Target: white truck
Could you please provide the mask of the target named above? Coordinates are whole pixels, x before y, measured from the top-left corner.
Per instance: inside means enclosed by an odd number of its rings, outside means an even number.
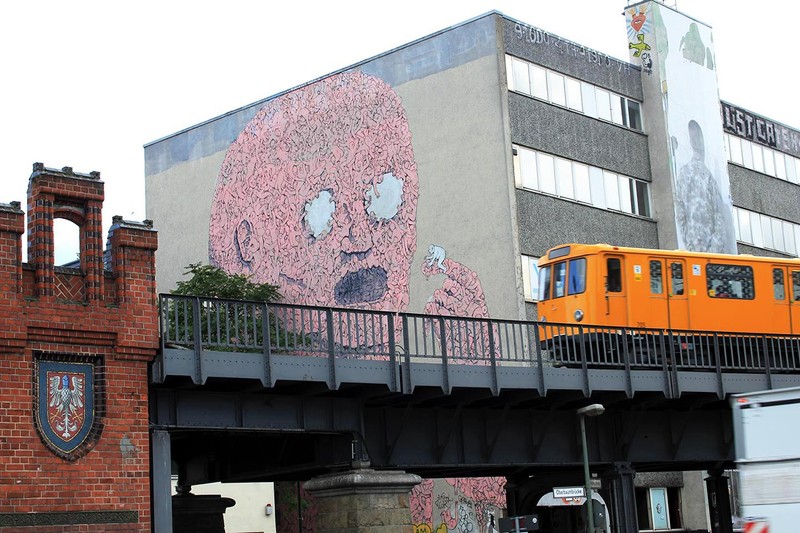
[[[800,388],[783,389],[735,395],[731,397],[736,461],[739,470],[741,511],[744,522],[744,532],[794,533],[800,530]]]

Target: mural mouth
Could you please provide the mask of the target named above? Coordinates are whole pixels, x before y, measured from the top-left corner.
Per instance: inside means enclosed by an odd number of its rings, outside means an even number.
[[[370,267],[348,273],[338,282],[334,288],[334,298],[337,304],[344,306],[360,303],[373,302],[379,300],[384,296],[388,289],[387,283],[388,275],[385,269],[381,267]]]

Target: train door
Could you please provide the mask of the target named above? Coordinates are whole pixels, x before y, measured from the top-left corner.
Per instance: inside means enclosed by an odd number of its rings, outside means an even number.
[[[781,332],[787,329],[793,334],[800,334],[800,270],[790,267],[776,267],[772,268],[773,295],[775,304],[781,308],[773,319],[782,323],[780,325],[776,325]],[[786,325],[788,321],[788,329]]]
[[[689,317],[686,284],[686,267],[684,259],[650,257],[647,264],[650,286],[650,293],[652,306],[648,313],[648,320],[644,321],[647,327],[663,327],[669,329],[689,329]]]
[[[606,324],[611,325],[624,326],[628,324],[628,310],[626,292],[626,287],[624,281],[624,257],[616,255],[607,255],[605,258],[605,271],[604,275],[605,297],[605,310]]]

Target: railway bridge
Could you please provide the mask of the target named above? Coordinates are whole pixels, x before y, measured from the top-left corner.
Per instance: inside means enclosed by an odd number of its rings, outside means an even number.
[[[161,352],[151,368],[150,417],[153,439],[154,522],[166,523],[170,514],[170,464],[178,464],[180,485],[214,481],[303,480],[369,463],[374,470],[400,470],[426,477],[507,476],[512,486],[535,474],[581,469],[582,451],[576,410],[590,403],[603,403],[606,414],[586,420],[590,467],[610,486],[611,506],[622,531],[634,531],[633,471],[707,470],[716,476],[733,465],[733,434],[727,398],[730,394],[800,385],[800,338],[757,334],[600,328],[589,326],[367,311],[160,295]],[[509,511],[523,514],[532,503],[509,493]],[[712,490],[728,490],[712,480]]]

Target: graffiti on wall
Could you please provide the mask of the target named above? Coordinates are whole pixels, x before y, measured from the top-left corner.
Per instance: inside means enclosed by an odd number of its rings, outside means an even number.
[[[464,479],[460,478],[428,479],[413,489],[410,498],[412,518],[416,533],[480,533],[486,531],[490,520],[489,514],[500,516],[499,511],[505,508],[505,479],[501,477]]]
[[[417,246],[417,211],[419,180],[408,121],[398,94],[381,79],[356,71],[336,74],[270,100],[247,125],[228,150],[218,176],[210,217],[209,254],[211,262],[227,271],[252,276],[255,281],[276,284],[288,303],[376,310],[406,311],[409,304],[410,269]],[[424,309],[428,313],[487,318],[488,312],[478,276],[474,271],[448,257],[444,246],[430,245],[429,256],[421,264],[422,275],[442,280],[442,288],[435,291]],[[358,347],[369,343],[370,332],[361,330],[342,345]]]

